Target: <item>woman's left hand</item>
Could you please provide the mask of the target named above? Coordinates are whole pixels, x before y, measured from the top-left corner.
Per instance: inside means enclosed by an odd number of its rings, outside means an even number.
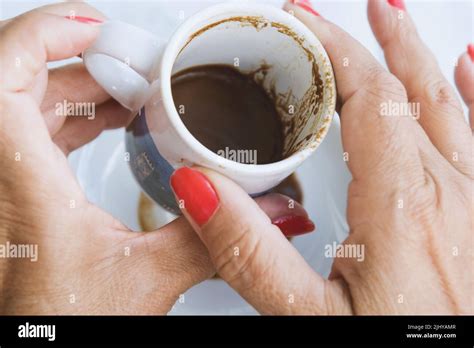
[[[100,29],[95,23],[105,18],[102,14],[88,5],[81,3],[64,3],[39,8],[15,18],[0,23],[0,69],[1,73],[0,96],[1,113],[0,118],[0,244],[6,247],[23,244],[37,246],[37,260],[8,258],[0,259],[0,314],[72,314],[167,313],[180,295],[193,285],[211,276],[214,272],[205,249],[185,220],[179,219],[157,231],[146,233],[134,233],[101,209],[87,201],[70,168],[66,157],[69,152],[92,140],[105,129],[122,127],[128,123],[133,115],[114,101],[95,82],[81,63],[48,71],[46,62],[77,56],[94,41]],[[63,117],[56,114],[57,104],[70,103],[93,103],[95,108],[93,117],[77,116]],[[79,20],[71,20],[64,17],[72,14]],[[95,18],[89,24],[85,18]]]

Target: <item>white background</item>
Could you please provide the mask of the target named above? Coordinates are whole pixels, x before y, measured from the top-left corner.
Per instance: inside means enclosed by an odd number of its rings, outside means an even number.
[[[350,175],[343,160],[338,118],[335,119],[328,134],[318,150],[297,172],[303,187],[305,206],[312,220],[316,222],[317,232],[293,239],[293,244],[315,271],[325,276],[329,275],[332,259],[323,255],[325,246],[345,239],[348,229],[344,216]],[[105,132],[94,141],[72,154],[69,159],[88,198],[111,213],[133,229],[137,228],[136,211],[139,189],[124,161],[117,159],[124,157],[123,129]],[[408,1],[407,9],[417,25],[421,36],[437,57],[443,72],[449,81],[453,84],[453,69],[458,56],[466,51],[467,43],[474,42],[473,13],[473,1]],[[187,17],[208,6],[222,1],[197,0],[109,1],[89,1],[108,17],[128,22],[148,30],[158,36],[168,38]],[[208,280],[186,292],[186,305],[177,304],[171,313],[186,314],[241,314],[256,313],[222,281]],[[314,8],[327,19],[341,26],[364,45],[383,63],[383,55],[374,38],[367,21],[366,1],[330,1],[312,0]],[[49,3],[45,1],[10,1],[1,0],[0,19],[13,17],[31,9]],[[280,0],[252,1],[280,6],[284,3]]]

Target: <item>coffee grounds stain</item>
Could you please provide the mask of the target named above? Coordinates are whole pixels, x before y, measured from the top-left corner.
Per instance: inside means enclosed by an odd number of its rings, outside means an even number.
[[[238,16],[234,17],[230,17],[210,24],[202,28],[191,35],[185,44],[180,51],[180,52],[195,38],[205,32],[221,24],[228,22],[240,22],[244,26],[252,26],[258,31],[270,25],[270,22],[262,17],[256,16]]]
[[[298,35],[290,28],[282,23],[272,22],[260,16],[235,16],[212,23],[200,29],[190,36],[180,52],[194,39],[208,30],[227,22],[238,22],[245,26],[252,26],[258,31],[270,27],[274,28],[280,33],[292,38],[303,51],[307,59],[311,63],[312,85],[307,89],[302,98],[296,98],[291,89],[285,93],[276,93],[275,81],[266,81],[270,67],[265,61],[254,71],[248,72],[260,86],[262,86],[274,102],[283,124],[284,142],[283,156],[288,157],[306,147],[317,147],[325,133],[333,115],[321,115],[325,93],[331,102],[335,97],[333,92],[331,75],[330,71],[326,72],[326,76],[321,76],[319,67],[316,58],[309,48],[305,46],[306,41],[304,37]],[[308,136],[300,137],[310,118],[314,118],[306,132]],[[323,55],[319,55],[319,61],[325,64],[330,64]],[[290,106],[293,106],[294,113],[290,113]],[[323,88],[325,81],[327,88]]]
[[[313,54],[305,45],[305,39],[297,34],[287,26],[280,23],[272,22],[272,27],[276,28],[279,32],[292,38],[305,53],[308,60],[312,65],[312,81],[311,85],[299,102],[291,93],[286,96],[282,95],[281,106],[282,120],[284,124],[285,143],[284,148],[284,155],[288,156],[296,152],[314,142],[318,139],[318,131],[319,119],[315,119],[312,123],[309,134],[302,139],[299,138],[309,118],[318,114],[323,105],[324,93],[324,85],[320,75],[319,67]],[[289,111],[289,105],[293,105],[296,112],[292,115]]]
[[[153,213],[154,207],[158,205],[149,198],[142,192],[140,192],[138,207],[138,218],[139,224],[141,231],[149,232],[154,230],[158,228],[158,223]]]

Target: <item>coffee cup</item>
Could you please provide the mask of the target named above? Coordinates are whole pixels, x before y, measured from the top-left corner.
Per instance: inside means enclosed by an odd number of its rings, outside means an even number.
[[[212,6],[190,17],[181,25],[167,42],[144,30],[123,22],[110,20],[102,24],[98,40],[82,54],[86,67],[95,80],[117,101],[137,114],[126,133],[126,145],[132,172],[143,190],[155,201],[173,213],[180,213],[168,181],[171,175],[177,167],[198,165],[220,172],[233,180],[251,195],[261,194],[275,186],[292,173],[316,150],[328,131],[335,110],[336,98],[335,82],[331,63],[325,50],[314,34],[303,24],[292,15],[278,8],[266,5],[229,3]],[[174,104],[171,89],[171,78],[173,74],[186,68],[207,64],[222,64],[231,65],[243,73],[252,73],[254,77],[273,99],[283,125],[285,158],[277,162],[265,164],[246,164],[237,162],[221,156],[202,145],[185,126]]]

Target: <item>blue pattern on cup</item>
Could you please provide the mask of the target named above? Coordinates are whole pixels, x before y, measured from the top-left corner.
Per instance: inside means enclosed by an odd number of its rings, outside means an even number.
[[[126,148],[130,155],[130,167],[136,179],[143,190],[156,202],[164,208],[173,213],[179,215],[180,211],[169,183],[170,177],[174,171],[173,167],[170,164],[159,152],[150,134],[145,116],[145,107],[143,107],[133,121],[127,128],[126,135]]]

